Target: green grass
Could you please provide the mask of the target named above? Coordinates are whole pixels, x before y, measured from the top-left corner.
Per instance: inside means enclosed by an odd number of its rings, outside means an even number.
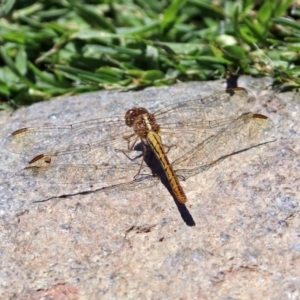
[[[57,96],[74,94],[105,89],[135,89],[151,86],[171,85],[179,81],[199,81],[223,78],[231,74],[262,76],[267,75],[272,76],[278,89],[282,90],[298,88],[300,83],[299,74],[300,25],[297,20],[300,16],[300,8],[290,0],[242,1],[167,0],[163,1],[154,0],[92,1],[58,0],[38,1],[7,0],[1,2],[0,11],[0,61],[0,109],[15,105],[25,105]]]

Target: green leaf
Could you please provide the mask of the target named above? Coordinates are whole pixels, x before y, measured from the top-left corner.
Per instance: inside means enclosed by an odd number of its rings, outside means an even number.
[[[283,17],[276,17],[278,18],[273,18],[273,22],[276,23],[286,26],[297,29],[298,30],[300,30],[300,24],[294,20]]]
[[[23,47],[21,48],[20,48],[17,54],[16,59],[16,67],[20,73],[20,74],[25,75],[27,72],[27,54]]]
[[[164,78],[164,73],[158,70],[151,70],[144,72],[144,74],[142,75],[142,79],[152,81],[158,80]]]
[[[92,25],[93,27],[95,26],[106,29],[107,30],[111,32],[116,32],[115,27],[106,18],[102,16],[101,12],[96,10],[90,9],[88,5],[83,5],[81,4],[77,1],[72,0],[68,0],[69,3],[76,9],[78,13],[87,23]]]
[[[9,14],[9,13],[12,9],[15,3],[15,0],[3,0],[0,7],[0,18],[1,18]]]
[[[175,23],[177,18],[176,18],[179,12],[181,7],[188,1],[186,0],[173,0],[167,9],[165,10],[163,18],[161,25],[161,29],[163,33],[164,32],[169,29],[171,28],[172,24],[174,24]]]

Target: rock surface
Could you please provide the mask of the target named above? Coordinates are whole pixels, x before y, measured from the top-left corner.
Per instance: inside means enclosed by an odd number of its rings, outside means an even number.
[[[277,140],[228,157],[200,174],[191,177],[182,183],[188,198],[185,208],[176,204],[166,187],[159,181],[152,180],[152,184],[87,193],[80,193],[82,187],[53,186],[46,183],[27,181],[13,174],[27,165],[20,155],[10,152],[3,146],[8,133],[26,126],[69,124],[89,119],[120,115],[135,105],[151,108],[161,107],[167,102],[183,99],[197,95],[206,96],[225,89],[225,81],[179,84],[173,87],[151,88],[138,92],[102,92],[53,100],[17,110],[13,113],[2,112],[0,118],[1,131],[0,218],[0,299],[7,299],[300,299],[300,217],[299,211],[300,191],[300,142],[300,98],[293,93],[277,94],[269,89],[270,79],[257,79],[242,77],[238,84],[256,93],[257,101],[250,111],[267,115],[275,124]]]

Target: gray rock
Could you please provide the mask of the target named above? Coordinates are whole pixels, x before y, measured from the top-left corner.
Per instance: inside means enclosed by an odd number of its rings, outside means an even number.
[[[299,217],[300,185],[299,135],[300,129],[298,118],[300,110],[299,96],[293,93],[277,94],[268,89],[271,80],[242,77],[238,84],[256,93],[257,100],[250,110],[267,116],[274,122],[277,140],[230,156],[206,169],[189,177],[182,170],[181,182],[188,199],[185,207],[176,203],[166,187],[156,178],[147,177],[136,185],[133,180],[129,161],[124,168],[124,176],[128,176],[128,182],[118,187],[91,192],[102,188],[98,182],[71,185],[39,181],[17,175],[37,153],[28,153],[24,156],[8,151],[6,147],[8,134],[22,127],[46,125],[62,125],[97,118],[124,116],[124,112],[134,106],[143,106],[152,111],[169,103],[200,95],[206,96],[225,89],[224,81],[180,84],[171,87],[151,88],[138,92],[102,92],[57,99],[20,109],[13,113],[1,112],[1,155],[0,188],[1,238],[0,299],[7,299],[254,299],[298,299],[300,295],[300,228]],[[228,111],[228,115],[243,113],[243,107],[234,111]],[[51,149],[60,148],[59,144],[51,144]],[[110,168],[107,176],[113,174],[115,168]],[[111,157],[108,150],[103,159]],[[214,113],[217,118],[220,113],[217,108]],[[151,174],[144,165],[142,170]],[[91,159],[87,152],[86,160]]]

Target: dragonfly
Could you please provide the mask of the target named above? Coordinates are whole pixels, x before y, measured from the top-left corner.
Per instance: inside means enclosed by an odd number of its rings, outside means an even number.
[[[154,154],[167,178],[172,191],[178,201],[183,204],[188,200],[178,178],[187,179],[210,167],[222,159],[230,155],[274,140],[274,125],[270,118],[260,114],[248,112],[236,115],[237,107],[247,111],[253,105],[254,97],[250,92],[243,88],[233,88],[205,97],[196,97],[168,105],[151,114],[145,107],[133,108],[127,111],[125,117],[95,119],[61,126],[51,126],[29,127],[19,129],[10,134],[6,142],[6,147],[9,151],[22,154],[30,159],[27,166],[16,175],[47,183],[64,184],[99,183],[102,189],[112,187],[139,184],[140,178],[144,176],[153,177],[153,173],[149,175],[148,168],[144,162],[148,151]],[[222,118],[215,119],[215,109]]]

